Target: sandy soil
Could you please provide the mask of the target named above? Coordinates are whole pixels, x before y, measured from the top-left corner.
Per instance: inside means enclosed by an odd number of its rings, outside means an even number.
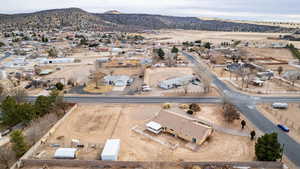
[[[258,57],[273,57],[273,58],[282,60],[289,61],[294,58],[291,52],[287,49],[283,49],[265,48],[243,48],[248,54],[249,56]]]
[[[287,134],[289,135],[294,138],[294,139],[300,143],[300,113],[299,115],[300,108],[300,104],[298,103],[289,103],[289,108],[285,110],[272,109],[271,104],[261,104],[257,106],[260,111],[268,118],[276,124],[283,124],[289,127],[290,128],[290,132]]]
[[[90,147],[81,149],[78,156],[79,159],[98,159],[100,153],[106,139],[113,138],[121,139],[121,150],[119,160],[138,161],[151,161],[155,160],[160,161],[242,161],[251,161],[254,157],[254,143],[248,137],[233,136],[221,133],[214,132],[209,141],[200,147],[200,149],[194,152],[184,147],[184,143],[179,140],[169,136],[167,136],[175,142],[179,142],[180,146],[174,150],[150,140],[144,136],[135,133],[130,129],[137,125],[142,126],[161,110],[161,105],[157,104],[147,104],[143,105],[137,104],[82,104],[72,115],[68,117],[64,123],[54,132],[45,145],[41,146],[39,151],[45,151],[46,153],[42,158],[48,159],[52,157],[56,148],[49,146],[49,144],[57,143],[66,147],[70,146],[71,139],[79,139],[82,144],[89,145],[93,144],[97,145],[96,150]],[[202,111],[198,114],[221,125],[222,125],[221,118],[216,116],[222,116],[213,105],[200,104]],[[239,121],[232,126],[239,129]],[[178,105],[174,104],[172,106],[178,107]],[[185,112],[182,109],[181,113]]]
[[[72,78],[73,79],[77,80],[78,83],[84,83],[88,81],[88,76],[90,75],[90,71],[94,69],[94,65],[78,65],[74,66],[60,66],[61,70],[55,72],[49,75],[43,77],[48,78],[64,78],[67,82],[67,80]]]
[[[279,37],[280,33],[268,33],[246,32],[222,32],[208,31],[186,30],[162,30],[157,34],[143,34],[144,37],[149,38],[153,38],[153,40],[161,42],[172,42],[174,43],[188,41],[194,41],[198,40],[207,41],[214,43],[220,43],[226,41],[237,40],[257,42],[261,42],[263,41],[270,44],[276,42],[280,42],[287,43],[290,41],[280,40],[272,40],[267,38],[270,37]],[[300,48],[300,42],[290,42],[293,43],[296,47]]]

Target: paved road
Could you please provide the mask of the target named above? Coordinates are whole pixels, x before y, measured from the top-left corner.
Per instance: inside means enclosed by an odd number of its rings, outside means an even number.
[[[94,103],[98,102],[107,103],[173,103],[171,102],[178,103],[221,103],[222,100],[218,97],[167,97],[144,97],[124,96],[117,96],[113,97],[103,96],[66,96],[64,97],[65,101],[77,103]],[[29,101],[33,101],[37,98],[33,96],[31,96],[26,99]]]
[[[284,154],[296,165],[300,168],[300,145],[292,138],[288,135],[277,128],[277,126],[257,110],[255,104],[261,102],[275,102],[273,101],[282,102],[287,102],[291,101],[296,102],[300,102],[300,97],[255,97],[240,93],[236,91],[231,89],[214,75],[211,72],[210,74],[213,79],[213,83],[221,90],[222,90],[225,95],[232,100],[232,103],[236,105],[236,106],[247,118],[249,120],[261,130],[265,133],[269,133],[274,132],[278,133],[278,137],[281,144],[285,144]],[[199,66],[203,66],[199,61],[191,55],[186,53],[182,53],[186,56],[194,63]]]

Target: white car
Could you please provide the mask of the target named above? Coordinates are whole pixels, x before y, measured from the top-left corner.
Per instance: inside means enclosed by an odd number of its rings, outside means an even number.
[[[143,92],[148,92],[152,90],[149,86],[143,86],[142,89]]]

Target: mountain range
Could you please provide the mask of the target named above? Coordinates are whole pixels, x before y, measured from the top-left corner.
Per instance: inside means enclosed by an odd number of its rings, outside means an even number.
[[[203,30],[214,31],[229,31],[252,32],[293,32],[297,30],[293,28],[287,28],[276,26],[260,25],[256,24],[240,23],[216,20],[205,20],[195,17],[181,17],[144,14],[127,14],[121,13],[115,10],[103,13],[91,13],[78,8],[68,8],[64,9],[58,9],[46,10],[32,13],[14,14],[0,14],[0,30],[27,29],[45,29],[69,27],[73,29],[80,30],[84,29],[87,30],[119,31],[132,32],[146,30],[169,29]]]

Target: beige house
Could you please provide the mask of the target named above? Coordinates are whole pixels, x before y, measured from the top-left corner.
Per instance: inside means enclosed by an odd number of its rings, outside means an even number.
[[[175,113],[167,111],[162,111],[151,121],[153,122],[160,125],[161,127],[161,131],[164,132],[168,133],[189,142],[192,142],[200,145],[201,144],[206,141],[207,138],[212,134],[213,130],[212,128],[206,125],[202,124],[199,123],[182,115]]]

